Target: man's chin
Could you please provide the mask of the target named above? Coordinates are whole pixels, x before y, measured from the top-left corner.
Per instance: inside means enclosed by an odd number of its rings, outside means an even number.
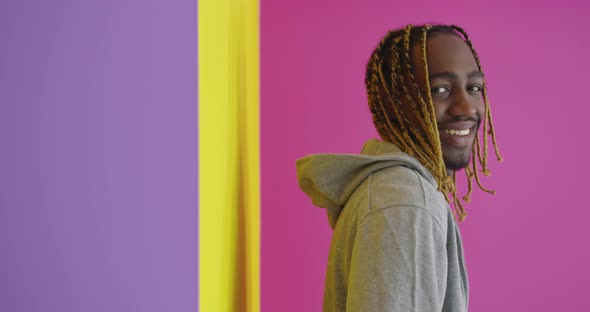
[[[455,159],[451,160],[445,159],[445,165],[447,170],[453,170],[455,171],[463,169],[469,165],[470,158],[465,158],[467,159]]]
[[[455,170],[455,171],[463,169],[468,166],[471,160],[472,148],[473,146],[466,147],[460,148],[454,148],[450,146],[443,144],[442,149],[443,159],[447,170]]]

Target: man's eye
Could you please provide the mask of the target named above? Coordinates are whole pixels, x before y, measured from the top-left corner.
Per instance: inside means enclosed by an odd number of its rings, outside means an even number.
[[[482,91],[482,87],[478,85],[473,85],[475,86],[470,86],[468,89],[468,91],[473,92],[478,92]]]
[[[444,87],[435,87],[431,89],[431,93],[436,94],[441,94],[449,91],[448,88]]]

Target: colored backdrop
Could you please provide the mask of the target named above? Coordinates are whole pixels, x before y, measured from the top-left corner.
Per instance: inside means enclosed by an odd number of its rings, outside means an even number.
[[[200,294],[199,311],[234,312],[256,312],[260,310],[259,281],[260,218],[259,107],[259,0],[201,0],[199,4],[199,169],[199,250]]]
[[[198,307],[197,120],[197,36],[196,23],[197,5],[195,1],[9,1],[0,1],[0,311],[15,312],[196,311]]]
[[[393,1],[371,0],[364,1],[302,0],[294,2],[261,0],[261,92],[262,226],[261,277],[262,311],[320,311],[331,232],[324,209],[314,208],[296,184],[295,159],[311,153],[358,153],[365,140],[375,136],[364,91],[364,69],[370,54],[386,31],[410,23],[454,23],[466,28],[480,54],[488,85],[500,148],[505,161],[499,165],[490,157],[492,175],[483,184],[497,190],[496,196],[476,192],[467,208],[469,215],[461,226],[471,289],[470,311],[590,311],[586,295],[590,290],[589,209],[585,195],[590,168],[588,164],[587,127],[589,112],[586,74],[590,69],[590,44],[586,38],[589,7],[582,2],[567,1],[555,6],[542,1],[521,2],[518,7],[509,3],[487,2]]]
[[[128,1],[111,2],[71,1],[3,1],[0,7],[0,144],[0,311],[196,311],[198,290],[197,227],[197,125],[196,2]],[[262,197],[261,302],[263,311],[320,311],[330,232],[324,210],[313,207],[296,186],[294,159],[313,152],[358,152],[364,140],[375,136],[364,95],[363,76],[367,57],[387,29],[409,23],[436,22],[460,24],[469,32],[481,56],[488,82],[500,146],[506,161],[498,166],[492,161],[492,176],[483,182],[499,192],[494,197],[476,193],[462,228],[471,283],[471,309],[475,311],[582,311],[590,309],[583,297],[590,289],[587,212],[583,194],[590,169],[586,161],[586,97],[585,74],[590,68],[585,21],[589,8],[581,2],[562,2],[559,7],[538,1],[519,6],[464,3],[443,6],[434,2],[408,3],[385,1],[297,1],[261,0],[261,122]]]

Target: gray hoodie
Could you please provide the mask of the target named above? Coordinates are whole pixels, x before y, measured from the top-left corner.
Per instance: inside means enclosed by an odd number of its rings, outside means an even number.
[[[460,312],[467,311],[468,301],[468,282],[460,234],[449,206],[442,193],[438,192],[436,180],[416,159],[404,153],[392,143],[372,139],[366,143],[360,155],[321,154],[308,156],[296,161],[300,188],[311,198],[314,205],[327,209],[329,222],[334,231],[331,244],[326,277],[323,311],[365,311],[369,312],[388,311],[413,311],[428,312],[437,311]]]

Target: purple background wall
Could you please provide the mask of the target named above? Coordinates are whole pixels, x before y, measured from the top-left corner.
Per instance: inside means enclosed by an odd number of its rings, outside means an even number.
[[[197,187],[197,60],[196,1],[137,1],[118,1],[3,1],[0,5],[0,247],[0,311],[196,311],[198,290]]]
[[[324,210],[315,208],[296,185],[295,159],[309,153],[330,152],[357,153],[366,139],[375,136],[366,102],[363,80],[365,64],[372,50],[388,29],[400,27],[407,23],[455,23],[464,27],[472,37],[487,75],[499,142],[506,162],[498,164],[491,158],[492,176],[483,182],[499,192],[494,197],[477,191],[468,207],[469,216],[461,226],[464,240],[471,287],[470,308],[474,311],[590,311],[590,302],[585,298],[590,290],[590,260],[588,220],[587,178],[590,173],[587,141],[589,116],[587,74],[590,70],[590,44],[587,38],[587,18],[590,8],[582,2],[564,2],[559,6],[548,5],[540,1],[522,2],[521,6],[462,3],[440,5],[439,1],[420,2],[372,0],[361,1],[309,0],[291,1],[261,0],[261,21],[262,63],[261,77],[262,155],[262,311],[320,311],[331,231]]]

